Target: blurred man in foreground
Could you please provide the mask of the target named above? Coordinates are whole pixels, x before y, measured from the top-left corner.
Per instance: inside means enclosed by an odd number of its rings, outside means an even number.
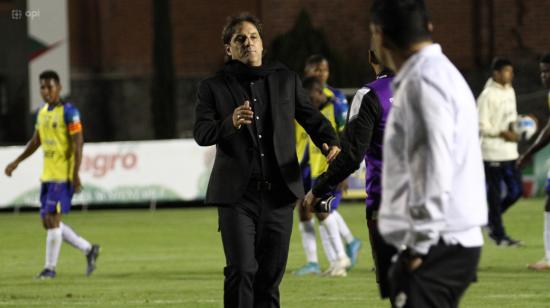
[[[420,0],[375,0],[372,7],[370,29],[373,36],[373,47],[384,63],[397,72],[392,84],[394,101],[385,127],[384,138],[382,184],[382,201],[378,217],[378,226],[384,240],[398,249],[398,255],[390,270],[391,299],[394,307],[456,307],[468,286],[475,280],[483,241],[481,229],[487,222],[486,196],[475,99],[463,76],[442,52],[441,47],[431,40],[432,26],[424,1]]]

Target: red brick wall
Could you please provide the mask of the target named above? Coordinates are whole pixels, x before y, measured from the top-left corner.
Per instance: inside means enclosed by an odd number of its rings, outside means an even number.
[[[436,0],[429,0],[426,2],[434,25],[434,32],[433,36],[434,40],[442,45],[443,50],[446,54],[456,65],[462,69],[470,69],[474,66],[473,41],[473,30],[472,1],[478,0],[448,0],[444,1]]]
[[[101,72],[128,76],[149,74],[151,70],[152,54],[152,9],[150,0],[110,0],[106,1],[82,0],[71,0],[69,4],[69,15],[71,50],[71,63],[77,71],[86,71],[92,65],[97,65]]]
[[[223,60],[223,49],[220,39],[220,33],[226,16],[242,11],[248,11],[257,15],[263,20],[266,32],[264,44],[269,48],[269,43],[274,37],[287,31],[293,26],[296,16],[303,7],[310,12],[314,26],[323,29],[328,39],[340,53],[361,61],[369,48],[368,13],[371,1],[357,0],[338,1],[330,0],[254,0],[194,1],[172,0],[173,48],[175,71],[178,76],[201,76],[210,74],[219,68]],[[152,0],[71,0],[69,6],[70,18],[71,62],[77,72],[97,67],[102,73],[129,75],[150,75],[152,51]],[[495,12],[495,53],[510,56],[518,49],[517,41],[512,34],[515,28],[522,35],[525,45],[537,54],[550,50],[550,41],[548,33],[550,26],[550,0],[493,0]],[[474,38],[475,34],[474,5],[478,5],[478,0],[427,0],[435,28],[434,39],[442,45],[445,52],[462,70],[476,69]],[[522,27],[518,27],[518,7],[522,2],[525,8]]]
[[[223,45],[221,41],[221,31],[225,22],[226,16],[236,14],[242,11],[247,11],[259,16],[257,2],[253,0],[246,0],[236,1],[232,0],[230,1],[172,1],[173,48],[175,71],[178,75],[192,76],[209,74],[216,71],[221,67],[224,58]]]
[[[496,53],[508,56],[514,54],[520,46],[515,34],[516,32],[522,37],[525,47],[533,51],[538,53],[550,51],[550,1],[532,0],[499,0],[495,2],[495,37]],[[523,13],[521,8],[523,4]]]

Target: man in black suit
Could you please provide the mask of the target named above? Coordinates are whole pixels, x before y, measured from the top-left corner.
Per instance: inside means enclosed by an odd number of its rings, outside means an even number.
[[[293,221],[293,203],[304,195],[299,166],[295,150],[294,118],[304,127],[316,145],[324,150],[330,162],[340,151],[336,134],[324,116],[310,104],[297,74],[280,65],[262,65],[263,47],[261,22],[252,15],[242,14],[229,19],[221,34],[228,60],[220,72],[200,83],[195,112],[194,137],[197,143],[202,146],[216,145],[216,156],[207,191],[206,203],[218,206],[219,224],[226,260],[224,288],[224,306],[229,307],[279,307],[279,286],[285,270]]]

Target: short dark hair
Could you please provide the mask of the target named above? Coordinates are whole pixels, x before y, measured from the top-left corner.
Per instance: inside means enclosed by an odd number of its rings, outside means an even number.
[[[510,60],[503,58],[494,58],[491,65],[491,69],[494,71],[499,71],[503,69],[504,67],[509,66],[513,66],[512,62]]]
[[[311,91],[315,85],[322,87],[322,84],[320,79],[314,76],[308,76],[310,77],[305,77],[302,82],[302,84],[303,88],[309,91]]]
[[[238,15],[228,16],[226,20],[226,23],[223,28],[222,33],[222,40],[223,44],[229,44],[232,38],[236,31],[237,26],[243,22],[249,22],[255,26],[258,31],[260,38],[263,38],[263,27],[261,22],[258,18],[251,14],[247,12],[243,12]]]
[[[58,84],[60,83],[59,75],[55,71],[51,70],[45,70],[47,71],[43,71],[39,76],[39,80],[43,80],[52,79]]]
[[[423,0],[375,0],[371,8],[371,22],[376,25],[380,26],[384,35],[390,40],[399,48],[405,48],[415,43],[431,39],[431,32],[429,28],[430,18],[425,4]]]
[[[323,62],[323,61],[327,61],[328,63],[328,59],[324,56],[320,54],[314,54],[310,56],[309,56],[306,61],[305,63],[305,67],[312,65],[317,65]]]
[[[550,64],[550,53],[547,53],[543,55],[540,60],[540,63]]]

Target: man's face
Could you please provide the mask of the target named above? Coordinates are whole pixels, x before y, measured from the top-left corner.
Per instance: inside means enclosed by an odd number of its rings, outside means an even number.
[[[514,74],[513,67],[509,65],[507,65],[498,70],[493,71],[493,79],[497,82],[503,85],[511,85],[513,80]]]
[[[500,71],[497,71],[497,75],[499,76],[497,81],[499,81],[503,84],[507,85],[512,83],[514,76],[514,70],[512,66],[506,65],[508,66],[504,66]]]
[[[328,61],[324,60],[319,63],[308,66],[305,70],[305,77],[315,77],[319,79],[323,84],[326,84],[328,80],[329,76],[329,66]]]
[[[543,85],[546,89],[550,89],[550,63],[540,63],[540,72],[541,80]]]
[[[310,90],[309,91],[309,96],[311,104],[317,108],[327,101],[327,99],[323,92],[323,87],[319,84],[314,84]]]
[[[263,43],[259,33],[255,25],[249,22],[245,21],[238,25],[236,30],[231,39],[230,43],[225,45],[226,53],[230,58],[251,66],[261,66],[262,62],[263,48]]]
[[[380,27],[372,23],[370,24],[371,40],[371,48],[381,63],[384,63],[385,66],[394,71],[398,71],[397,70],[390,52],[384,45],[384,37]]]
[[[53,79],[40,79],[40,92],[42,97],[45,102],[49,104],[53,104],[58,102],[60,98],[61,85],[58,83]]]

